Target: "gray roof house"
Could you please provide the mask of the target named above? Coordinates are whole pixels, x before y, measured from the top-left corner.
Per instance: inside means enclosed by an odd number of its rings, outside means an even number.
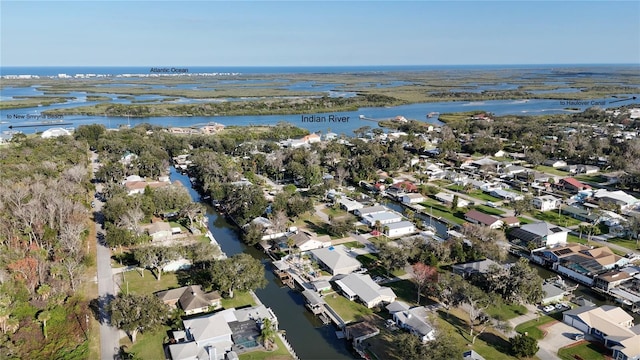
[[[452,271],[457,274],[466,277],[470,276],[474,274],[483,274],[487,273],[490,268],[494,266],[502,267],[503,266],[494,261],[490,259],[486,259],[473,262],[464,263],[460,264],[456,264],[452,266]]]
[[[162,291],[156,293],[156,296],[160,298],[164,303],[174,307],[179,306],[183,311],[184,309],[186,315],[190,315],[207,311],[211,308],[216,309],[221,307],[221,295],[216,291],[205,293],[202,289],[200,285],[193,285],[179,288]]]
[[[433,328],[429,323],[427,319],[428,313],[426,309],[422,306],[418,307],[414,307],[407,310],[395,312],[393,315],[394,320],[399,327],[406,329],[420,339],[423,343],[428,341],[435,340],[435,332]]]
[[[391,303],[395,301],[396,295],[393,290],[387,287],[382,287],[375,283],[368,274],[357,274],[353,273],[346,276],[341,279],[336,281],[336,283],[340,288],[345,296],[351,300],[360,300],[367,308],[372,308],[382,303]]]
[[[337,245],[324,248],[316,249],[309,251],[319,264],[329,270],[332,275],[343,274],[348,274],[360,268],[362,265],[347,249],[344,245]]]

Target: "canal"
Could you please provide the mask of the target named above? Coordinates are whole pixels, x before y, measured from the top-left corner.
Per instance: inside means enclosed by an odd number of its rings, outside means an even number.
[[[310,359],[327,360],[356,359],[347,347],[346,341],[337,338],[335,333],[336,329],[333,325],[325,325],[305,308],[303,298],[300,293],[280,284],[272,272],[270,259],[262,252],[255,248],[246,246],[240,239],[238,231],[234,225],[227,222],[225,218],[217,213],[213,207],[206,203],[202,202],[206,206],[209,229],[219,244],[223,252],[230,256],[243,252],[249,254],[263,263],[268,284],[264,289],[259,289],[254,292],[266,306],[271,308],[277,316],[280,324],[280,329],[286,330],[286,337],[299,357],[305,360]],[[170,174],[171,182],[179,181],[188,189],[193,201],[200,201],[200,196],[192,187],[188,177],[179,173],[172,166]]]

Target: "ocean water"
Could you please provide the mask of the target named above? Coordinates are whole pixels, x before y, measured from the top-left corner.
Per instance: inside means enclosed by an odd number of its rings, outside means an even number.
[[[454,70],[515,70],[524,69],[545,72],[577,68],[585,70],[590,69],[594,71],[583,71],[583,75],[605,73],[609,70],[618,70],[622,68],[639,69],[640,65],[636,64],[557,64],[535,65],[415,65],[381,66],[372,65],[366,66],[290,66],[274,67],[218,66],[193,66],[171,65],[131,66],[70,66],[32,67],[0,67],[0,76],[16,75],[56,76],[61,73],[69,75],[82,74],[120,75],[125,74],[150,74],[151,68],[156,67],[183,69],[188,69],[188,74],[201,73],[271,74],[322,73],[332,74],[341,73],[376,72],[391,72],[400,71],[404,72],[421,71]]]

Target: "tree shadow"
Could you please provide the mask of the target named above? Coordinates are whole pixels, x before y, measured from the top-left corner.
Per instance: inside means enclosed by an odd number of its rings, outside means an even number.
[[[108,311],[108,306],[115,298],[115,296],[111,294],[107,295],[104,295],[97,298],[93,299],[89,302],[89,309],[92,314],[94,319],[98,321],[101,324],[110,324],[110,315]]]
[[[511,347],[509,342],[503,338],[493,333],[485,332],[477,337],[482,340],[500,352],[506,354],[510,353]]]

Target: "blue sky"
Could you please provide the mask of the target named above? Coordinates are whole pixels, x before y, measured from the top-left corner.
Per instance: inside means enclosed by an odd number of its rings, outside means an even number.
[[[182,66],[295,66],[525,64],[596,63],[640,63],[640,1],[574,1],[570,2],[528,1],[457,1],[439,2],[433,1],[395,2],[377,1],[335,2],[293,1],[283,2],[262,1],[240,2],[212,1],[187,2],[165,1],[113,2],[7,1],[0,2],[0,65],[5,66],[147,66],[161,65]]]

